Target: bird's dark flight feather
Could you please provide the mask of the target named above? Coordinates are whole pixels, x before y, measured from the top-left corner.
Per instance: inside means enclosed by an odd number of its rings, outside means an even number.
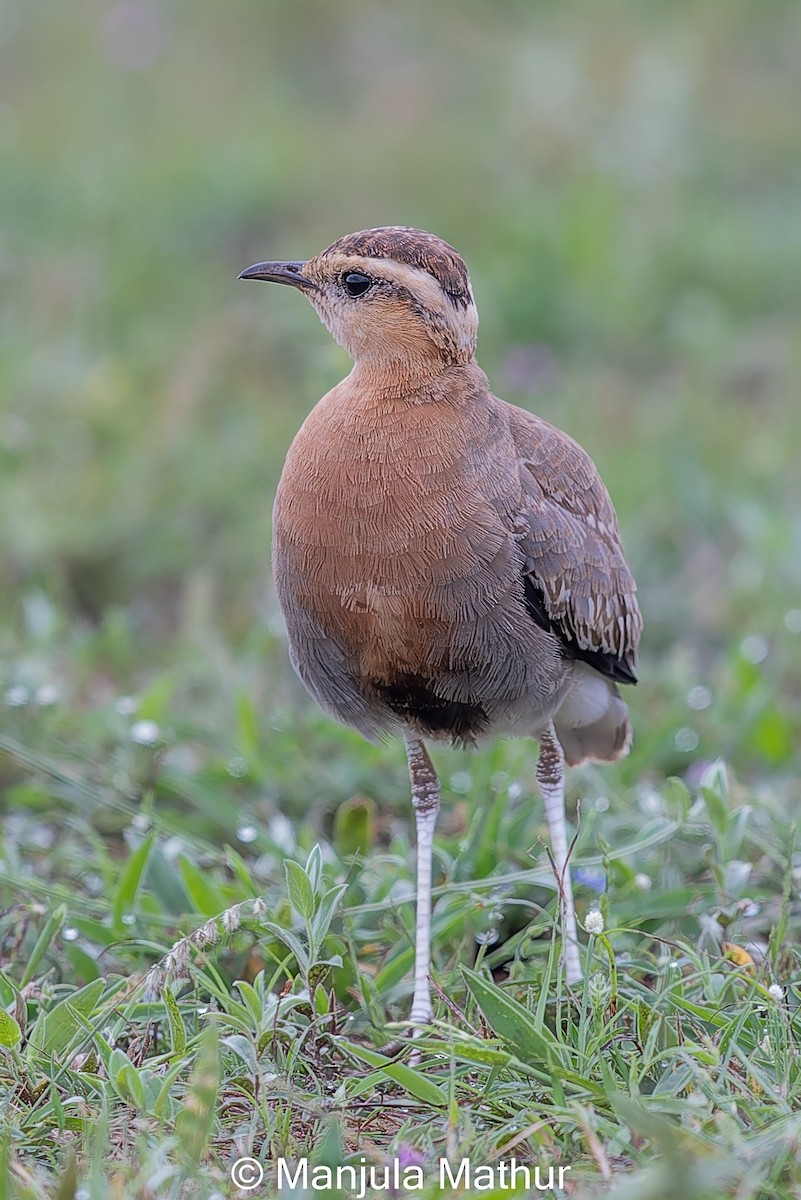
[[[563,654],[567,658],[577,659],[587,663],[600,673],[619,683],[635,685],[638,681],[630,665],[624,660],[604,651],[580,647],[575,641],[571,639],[560,625],[549,618],[543,592],[531,575],[524,575],[525,601],[528,613],[539,627],[557,637]]]

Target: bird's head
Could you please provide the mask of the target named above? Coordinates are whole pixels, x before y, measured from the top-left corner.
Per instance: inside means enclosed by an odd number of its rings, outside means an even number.
[[[459,254],[449,245],[431,233],[404,227],[384,227],[346,235],[307,261],[257,263],[241,273],[240,278],[259,279],[288,284],[304,292],[331,333],[359,365],[412,379],[447,365],[471,362],[475,352],[478,319],[467,270]]]

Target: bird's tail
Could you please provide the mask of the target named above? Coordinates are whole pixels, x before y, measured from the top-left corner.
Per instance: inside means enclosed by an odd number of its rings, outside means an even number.
[[[627,708],[616,685],[590,668],[576,663],[573,683],[554,718],[554,726],[568,765],[574,766],[588,760],[610,762],[627,755],[631,746],[632,731]]]

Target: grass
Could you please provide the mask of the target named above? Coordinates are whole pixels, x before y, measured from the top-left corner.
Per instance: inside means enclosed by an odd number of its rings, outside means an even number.
[[[231,1162],[250,1154],[266,1166],[262,1195],[273,1193],[279,1157],[316,1166],[419,1164],[426,1196],[438,1195],[438,1159],[567,1165],[565,1196],[785,1200],[799,1195],[799,863],[794,826],[801,761],[801,555],[798,160],[796,6],[777,0],[761,5],[588,5],[344,4],[76,3],[8,6],[0,15],[0,229],[0,507],[0,697],[0,1097],[0,1181],[18,1200],[233,1196]],[[398,1023],[409,1004],[413,917],[412,822],[401,746],[372,747],[317,713],[292,675],[268,577],[270,501],[287,445],[309,407],[347,366],[299,298],[237,287],[235,273],[256,258],[304,255],[348,230],[393,220],[435,228],[466,254],[482,315],[480,360],[500,393],[566,428],[592,452],[615,499],[647,620],[631,758],[608,769],[573,772],[569,785],[579,917],[600,911],[605,932],[583,938],[587,980],[573,993],[564,986],[532,744],[501,741],[474,754],[435,749],[447,794],[435,847],[434,971],[437,1021],[412,1052]]]

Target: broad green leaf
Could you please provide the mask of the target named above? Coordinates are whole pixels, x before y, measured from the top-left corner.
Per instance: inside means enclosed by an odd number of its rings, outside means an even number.
[[[131,1062],[126,1053],[116,1047],[108,1058],[108,1074],[114,1088],[122,1100],[131,1105],[144,1114],[151,1115],[157,1101],[162,1081],[153,1071],[144,1067],[138,1068]]]
[[[297,913],[306,920],[312,917],[314,910],[314,897],[311,883],[308,876],[302,866],[294,861],[289,859],[284,862],[287,887],[290,903]]]
[[[89,1018],[94,1014],[97,1002],[105,990],[106,985],[104,979],[96,979],[61,1001],[48,1013],[40,1026],[38,1020],[31,1037],[32,1043],[46,1053],[58,1055],[68,1046],[78,1031],[85,1028],[79,1016]]]
[[[114,1078],[114,1084],[121,1098],[131,1103],[135,1108],[141,1112],[145,1111],[145,1094],[143,1084],[138,1070],[130,1062],[121,1067]]]
[[[724,1029],[730,1025],[730,1021],[717,1010],[706,1006],[699,1005],[686,999],[675,990],[671,994],[671,1001],[679,1008],[719,1028]]]
[[[313,893],[317,892],[320,882],[322,867],[322,856],[319,844],[315,844],[309,854],[305,866],[305,871],[311,885]]]
[[[222,1039],[222,1044],[232,1050],[245,1064],[249,1073],[255,1076],[258,1072],[258,1059],[256,1047],[251,1039],[241,1034],[232,1034]]]
[[[338,969],[342,967],[342,961],[341,956],[336,955],[328,960],[317,960],[312,963],[309,969],[306,982],[309,989],[312,993],[325,981],[331,969]]]
[[[357,1058],[380,1071],[382,1075],[401,1086],[407,1093],[428,1104],[438,1107],[446,1107],[448,1102],[447,1093],[422,1073],[404,1064],[396,1062],[379,1053],[337,1038],[337,1044]]]
[[[255,1029],[259,1027],[264,1017],[264,1004],[259,994],[251,984],[244,980],[236,980],[234,985],[240,994],[245,1005],[253,1021]]]
[[[331,922],[342,897],[347,889],[345,885],[338,885],[328,890],[323,896],[311,921],[311,932],[319,949],[328,933]]]
[[[285,929],[273,922],[264,922],[263,927],[286,946],[294,956],[302,973],[307,973],[309,966],[309,956],[298,938],[292,931]]]
[[[480,1039],[458,1039],[447,1042],[434,1037],[428,1037],[424,1035],[415,1041],[415,1048],[425,1052],[445,1056],[453,1055],[458,1058],[463,1058],[468,1061],[491,1066],[506,1066],[515,1061],[513,1056],[506,1050],[500,1048],[491,1042]]]
[[[21,1038],[21,1029],[16,1019],[4,1010],[0,1010],[0,1046],[12,1048],[17,1045]]]
[[[124,1050],[116,1046],[112,1051],[109,1057],[107,1065],[107,1070],[110,1078],[114,1079],[126,1065],[130,1065],[130,1060]]]
[[[526,1063],[552,1065],[556,1043],[552,1033],[544,1026],[538,1023],[525,1007],[494,984],[467,968],[462,966],[462,972],[469,990],[489,1025],[515,1055]]]

